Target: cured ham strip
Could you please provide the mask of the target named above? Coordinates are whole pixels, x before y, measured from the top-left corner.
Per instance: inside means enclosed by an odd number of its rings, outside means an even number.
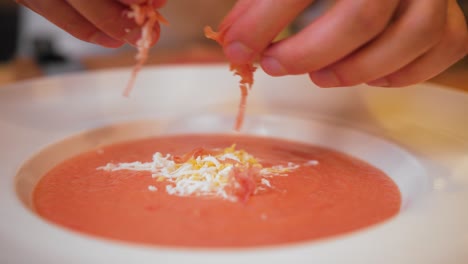
[[[239,105],[238,111],[234,128],[237,132],[241,130],[244,120],[248,94],[252,87],[254,80],[253,75],[256,70],[252,63],[238,64],[230,63],[230,70],[236,75],[240,76],[239,86],[241,91],[241,99]],[[226,30],[222,30],[216,33],[210,26],[206,26],[204,30],[205,36],[210,39],[214,40],[223,47],[224,45],[224,37]]]
[[[137,62],[132,71],[130,79],[124,91],[123,95],[128,97],[133,88],[136,79],[139,72],[147,60],[149,51],[152,43],[158,39],[160,35],[159,25],[156,27],[158,23],[168,24],[168,21],[155,9],[153,5],[152,0],[150,0],[145,3],[141,4],[134,4],[130,6],[130,10],[128,13],[128,18],[133,18],[135,22],[141,29],[142,33],[140,38],[137,43],[137,49],[138,51],[136,57]],[[158,29],[155,31],[154,29]]]

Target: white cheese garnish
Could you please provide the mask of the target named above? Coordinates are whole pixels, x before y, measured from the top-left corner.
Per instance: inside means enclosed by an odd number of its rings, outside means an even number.
[[[295,170],[299,168],[301,166],[300,165],[290,162],[288,162],[287,166],[281,165],[277,165],[267,168],[263,168],[259,173],[267,176],[271,175],[280,176],[285,176],[289,175],[287,173]]]
[[[265,185],[266,186],[271,188],[272,187],[270,182],[268,180],[264,178],[262,178],[261,181],[261,183]]]
[[[184,196],[214,196],[221,197],[228,200],[235,201],[237,197],[232,193],[232,189],[241,187],[233,175],[233,169],[236,167],[247,169],[258,168],[259,172],[260,181],[262,185],[272,189],[272,183],[265,177],[270,178],[276,176],[288,176],[284,174],[299,168],[299,164],[289,163],[285,166],[281,165],[277,165],[269,168],[262,168],[262,166],[253,156],[242,150],[235,150],[235,144],[229,148],[224,149],[223,153],[216,155],[204,155],[191,158],[184,162],[176,163],[173,156],[169,154],[165,155],[158,152],[154,154],[152,162],[141,162],[119,163],[117,164],[109,163],[96,169],[111,172],[121,170],[144,171],[151,172],[151,177],[160,182],[166,182],[165,190],[169,195]],[[156,186],[150,185],[147,190],[153,191],[157,190]],[[258,185],[257,190],[266,189]],[[227,189],[231,189],[231,193],[228,193]],[[225,188],[230,185],[233,188]]]
[[[310,160],[306,162],[305,165],[310,166],[315,166],[319,165],[319,161],[315,160]]]
[[[152,163],[143,163],[138,161],[136,162],[115,164],[109,163],[104,166],[96,168],[99,170],[112,171],[126,170],[141,171],[147,171],[151,170]]]

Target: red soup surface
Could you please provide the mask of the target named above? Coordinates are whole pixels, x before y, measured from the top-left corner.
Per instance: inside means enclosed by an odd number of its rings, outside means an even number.
[[[248,136],[222,135],[179,135],[150,138],[120,143],[104,147],[78,155],[59,164],[42,177],[35,190],[33,198],[36,211],[42,217],[67,228],[92,235],[129,242],[178,247],[246,247],[271,245],[320,239],[360,229],[380,222],[397,214],[400,208],[401,200],[400,192],[394,182],[380,170],[360,160],[345,154],[319,147],[277,139]]]

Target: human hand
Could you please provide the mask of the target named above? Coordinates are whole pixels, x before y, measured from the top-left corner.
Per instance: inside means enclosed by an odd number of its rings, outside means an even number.
[[[129,18],[125,15],[131,4],[140,4],[149,0],[98,0],[94,1],[82,0],[15,0],[20,4],[25,6],[44,17],[56,25],[69,33],[79,39],[107,47],[118,47],[126,43],[135,45],[141,35],[141,28],[135,24],[134,19]],[[155,8],[159,8],[165,4],[166,0],[152,0]],[[159,27],[158,23],[153,30],[158,32],[155,36],[159,36]],[[154,43],[158,39],[153,39]]]
[[[274,76],[308,73],[312,81],[322,87],[350,86],[365,83],[375,86],[392,87],[401,87],[424,81],[438,74],[466,55],[468,50],[468,33],[465,18],[456,0],[337,0],[332,8],[297,34],[279,42],[271,44],[274,37],[298,16],[313,0],[270,1],[266,0],[240,0],[220,25],[220,30],[226,30],[224,41],[224,50],[229,60],[234,63],[245,63],[259,56],[261,65],[265,72]]]

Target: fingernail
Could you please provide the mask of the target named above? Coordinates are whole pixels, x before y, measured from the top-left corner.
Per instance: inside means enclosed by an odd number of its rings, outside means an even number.
[[[261,61],[261,65],[264,71],[268,74],[274,76],[280,76],[288,74],[287,70],[285,68],[279,61],[272,57],[264,57]]]
[[[120,41],[113,38],[102,32],[97,32],[90,38],[90,42],[100,45],[108,47],[118,47],[122,45],[123,43]]]
[[[381,87],[386,87],[390,85],[390,83],[388,79],[384,77],[382,78],[380,78],[376,80],[369,82],[367,82],[367,85]]]
[[[235,42],[228,44],[224,49],[224,51],[226,55],[231,61],[235,63],[240,63],[238,64],[249,62],[253,60],[254,54],[253,50],[248,47],[242,43],[240,42]]]
[[[310,76],[313,82],[317,85],[324,88],[335,87],[341,86],[341,83],[336,74],[333,70],[329,69],[323,69],[318,71],[310,73]]]

